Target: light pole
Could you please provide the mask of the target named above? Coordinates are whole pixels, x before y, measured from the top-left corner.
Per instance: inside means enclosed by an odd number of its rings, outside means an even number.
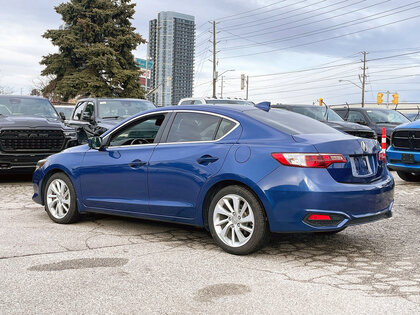
[[[361,104],[363,108],[364,106],[364,88],[349,80],[341,80],[341,79],[337,81],[342,82],[348,82],[354,85],[360,89],[362,90],[362,102]]]
[[[221,80],[221,98],[223,98],[223,74],[227,73],[228,72],[235,71],[235,69],[231,69],[227,70],[223,72],[220,74]]]

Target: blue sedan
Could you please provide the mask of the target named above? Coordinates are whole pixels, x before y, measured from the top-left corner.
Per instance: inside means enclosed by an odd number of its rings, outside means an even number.
[[[348,226],[390,217],[393,202],[394,182],[383,161],[378,158],[380,150],[377,141],[350,136],[308,117],[285,110],[273,109],[268,111],[248,106],[223,106],[191,105],[154,109],[129,118],[99,137],[91,138],[88,144],[68,149],[39,162],[33,177],[34,190],[33,201],[43,205],[50,218],[57,223],[70,223],[75,221],[85,212],[94,212],[182,223],[208,228],[216,243],[226,251],[235,254],[248,254],[261,248],[267,240],[270,232],[306,232],[337,233]]]

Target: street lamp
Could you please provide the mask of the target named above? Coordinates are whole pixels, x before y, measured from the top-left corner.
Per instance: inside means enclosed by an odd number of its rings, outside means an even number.
[[[348,82],[352,84],[361,89],[362,89],[362,87],[353,82],[349,80],[337,80],[340,82]]]
[[[223,74],[227,73],[228,72],[235,71],[235,69],[230,69],[228,70],[227,70],[223,72],[222,72],[220,76],[221,76],[221,98],[223,98]]]
[[[364,106],[364,88],[349,80],[337,80],[340,82],[348,82],[354,85],[360,89],[362,90],[362,100],[361,104],[363,108]]]

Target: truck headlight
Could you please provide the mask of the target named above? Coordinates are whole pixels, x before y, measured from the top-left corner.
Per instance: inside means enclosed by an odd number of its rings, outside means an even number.
[[[71,138],[76,138],[77,134],[76,131],[72,130],[68,131],[64,131],[65,138],[66,137]]]

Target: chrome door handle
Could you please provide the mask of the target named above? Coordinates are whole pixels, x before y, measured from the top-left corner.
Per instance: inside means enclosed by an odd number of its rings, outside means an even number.
[[[214,157],[210,155],[204,155],[197,159],[198,164],[207,165],[211,163],[215,162],[219,159],[218,157]]]
[[[138,159],[137,159],[135,160],[134,160],[130,163],[127,164],[132,168],[140,168],[140,167],[145,165],[147,163]]]

